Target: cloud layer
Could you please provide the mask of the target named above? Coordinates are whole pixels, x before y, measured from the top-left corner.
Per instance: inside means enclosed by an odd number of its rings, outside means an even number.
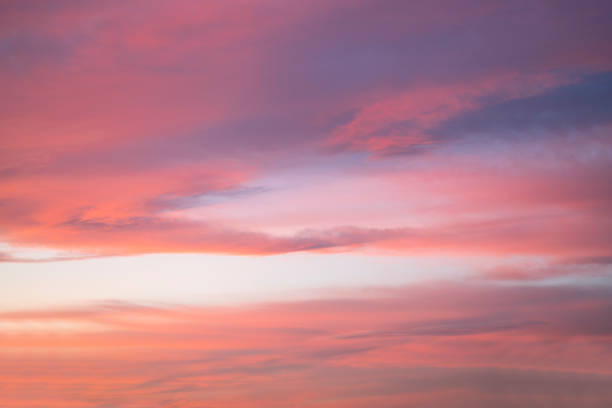
[[[147,407],[151,406],[184,407],[281,407],[289,405],[304,407],[396,407],[414,404],[425,407],[547,406],[572,407],[603,407],[612,403],[611,347],[612,328],[609,317],[612,295],[609,286],[504,286],[474,282],[429,284],[390,289],[374,289],[349,296],[297,302],[267,303],[236,307],[206,307],[167,305],[141,305],[111,301],[86,307],[6,312],[1,313],[0,402],[5,407]]]
[[[563,258],[610,256],[610,121],[612,105],[609,2],[589,1],[579,6],[571,2],[374,2],[262,2],[196,3],[188,1],[80,3],[62,0],[51,6],[44,2],[3,2],[0,36],[0,84],[4,91],[0,121],[0,217],[2,241],[13,245],[49,247],[98,255],[167,252],[201,252],[268,254],[303,251],[376,249],[404,253],[431,251],[518,255],[533,254]]]

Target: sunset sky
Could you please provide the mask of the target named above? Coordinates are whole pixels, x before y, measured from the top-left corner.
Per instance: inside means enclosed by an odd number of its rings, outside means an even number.
[[[612,2],[601,0],[482,1],[472,0],[221,0],[0,1],[0,408],[405,408],[573,407],[610,408],[612,401]]]

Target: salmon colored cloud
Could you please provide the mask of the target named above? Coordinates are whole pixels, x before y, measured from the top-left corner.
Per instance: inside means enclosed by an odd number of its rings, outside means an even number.
[[[104,406],[214,406],[241,407],[298,405],[315,407],[417,404],[424,406],[487,406],[513,400],[516,404],[599,407],[610,403],[610,327],[609,323],[610,293],[609,287],[502,286],[471,283],[454,283],[387,289],[371,289],[367,297],[360,296],[234,307],[150,306],[111,302],[81,308],[3,312],[0,317],[1,404],[12,407],[59,406],[99,407]]]
[[[350,2],[203,2],[59,3],[2,3],[0,83],[5,96],[0,103],[0,242],[11,246],[38,247],[96,255],[184,252],[271,254],[299,251],[391,251],[404,255],[419,253],[539,256],[573,259],[609,256],[609,189],[612,62],[607,40],[611,33],[605,12],[610,4],[595,1],[581,7],[568,4],[457,4]]]

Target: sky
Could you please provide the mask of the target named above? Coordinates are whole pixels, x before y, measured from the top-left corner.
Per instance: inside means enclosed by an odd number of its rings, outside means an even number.
[[[0,301],[0,407],[15,408],[197,408],[524,407],[612,407],[612,69],[612,3],[601,0],[498,1],[494,0],[312,0],[146,1],[0,0]]]

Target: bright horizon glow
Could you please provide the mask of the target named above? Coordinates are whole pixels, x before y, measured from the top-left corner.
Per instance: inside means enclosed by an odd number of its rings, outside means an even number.
[[[471,273],[482,265],[494,265],[496,260],[489,258],[437,260],[431,257],[385,257],[355,254],[333,254],[321,255],[304,253],[260,257],[192,254],[168,254],[99,258],[41,263],[33,262],[5,263],[0,274],[4,279],[5,296],[0,300],[0,310],[59,306],[109,300],[127,300],[145,303],[152,300],[171,303],[204,304],[246,304],[261,301],[300,299],[335,296],[343,290],[410,284],[429,280],[456,279]]]

